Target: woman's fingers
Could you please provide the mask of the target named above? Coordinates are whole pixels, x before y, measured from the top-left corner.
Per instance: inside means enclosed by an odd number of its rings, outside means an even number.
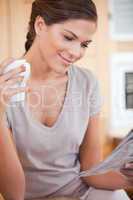
[[[125,179],[128,181],[132,182],[133,184],[133,172],[129,171],[122,170],[119,172],[121,172],[123,176],[124,174]]]
[[[133,171],[133,162],[128,162],[130,163],[126,163],[124,166],[124,168],[132,169]]]
[[[128,169],[122,168],[120,171],[121,173],[127,176],[132,176],[133,178],[133,169],[129,168],[130,169],[126,168]]]
[[[29,87],[25,87],[13,88],[8,88],[6,87],[2,90],[1,95],[1,100],[2,104],[7,105],[7,104],[12,96],[16,95],[16,94],[24,92],[28,92],[29,91]]]
[[[19,76],[17,77],[16,77],[7,81],[4,83],[0,85],[0,92],[1,94],[12,87],[13,85],[14,87],[16,83],[18,87],[18,83],[21,83],[24,78],[24,76]]]
[[[28,92],[29,91],[29,87],[22,87],[20,88],[10,89],[9,94],[10,97],[19,93],[24,92]]]
[[[126,163],[120,168],[125,169],[132,169],[133,171],[133,162],[128,162]]]
[[[128,181],[133,182],[133,162],[131,162],[124,164],[124,165],[120,170],[121,173],[125,176]]]
[[[25,71],[25,67],[24,66],[20,66],[20,67],[13,69],[6,73],[0,76],[0,84],[1,84],[6,81],[14,77],[15,76],[16,76],[20,73],[24,72]]]
[[[3,89],[5,87],[9,87],[9,88],[17,83],[21,83],[23,81],[24,77],[25,76],[20,76],[16,77],[7,81],[5,85],[3,85]]]
[[[2,62],[0,65],[0,75],[3,74],[4,70],[5,69],[7,65],[11,64],[15,59],[13,58],[9,58],[7,59],[6,59],[3,61]]]

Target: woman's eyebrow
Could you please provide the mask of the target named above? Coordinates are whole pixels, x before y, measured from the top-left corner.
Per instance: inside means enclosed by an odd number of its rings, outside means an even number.
[[[77,39],[78,39],[78,36],[76,34],[69,30],[65,29],[63,30],[70,33]],[[89,43],[93,41],[91,40],[86,40],[85,42]]]

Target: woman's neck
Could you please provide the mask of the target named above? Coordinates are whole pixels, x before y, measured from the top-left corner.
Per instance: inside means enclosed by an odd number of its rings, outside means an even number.
[[[31,48],[24,56],[23,58],[27,60],[26,61],[30,63],[32,67],[31,68],[31,78],[29,79],[36,81],[44,81],[53,80],[53,79],[55,80],[61,77],[63,75],[58,74],[48,66],[46,62],[42,59],[37,49],[38,48]]]

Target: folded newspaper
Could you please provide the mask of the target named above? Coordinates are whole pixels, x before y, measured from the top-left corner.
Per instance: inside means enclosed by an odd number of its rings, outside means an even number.
[[[90,176],[95,175],[102,174],[111,171],[115,171],[120,172],[120,170],[123,166],[124,164],[129,162],[133,162],[133,131],[132,129],[129,133],[122,141],[112,152],[105,160],[100,162],[100,163],[88,170],[82,171],[79,174],[80,177]]]

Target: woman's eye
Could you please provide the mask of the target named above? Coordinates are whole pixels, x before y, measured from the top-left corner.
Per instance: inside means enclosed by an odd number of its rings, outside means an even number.
[[[72,41],[74,39],[72,37],[64,36],[65,39],[69,41]]]
[[[88,48],[88,45],[86,44],[82,44],[83,49],[84,48]]]
[[[74,39],[74,38],[67,36],[64,35],[64,38],[68,41],[73,41]],[[80,45],[84,48],[88,48],[88,44],[82,44]]]

